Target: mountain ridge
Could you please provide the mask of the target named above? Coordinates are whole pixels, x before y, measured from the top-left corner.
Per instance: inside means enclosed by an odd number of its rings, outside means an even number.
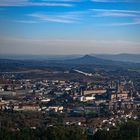
[[[62,60],[20,60],[4,59],[0,59],[0,70],[4,71],[7,70],[14,69],[12,70],[21,69],[44,69],[49,68],[53,70],[53,69],[58,70],[63,70],[80,69],[87,69],[92,71],[93,70],[96,68],[107,69],[111,70],[116,69],[136,69],[140,69],[140,63],[125,62],[109,60],[98,58],[94,56],[88,55],[84,55],[84,56],[77,58]]]

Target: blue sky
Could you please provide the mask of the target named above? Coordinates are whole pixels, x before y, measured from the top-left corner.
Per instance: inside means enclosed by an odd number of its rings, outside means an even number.
[[[140,53],[140,0],[0,0],[0,53],[3,54],[81,54],[104,53]]]

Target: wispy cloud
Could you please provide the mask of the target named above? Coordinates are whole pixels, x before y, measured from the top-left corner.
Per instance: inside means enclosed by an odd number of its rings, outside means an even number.
[[[94,16],[101,17],[107,16],[118,17],[135,17],[140,16],[140,11],[132,10],[123,10],[109,9],[91,9],[92,12],[94,12]]]
[[[43,0],[41,1],[52,2],[82,2],[86,0]]]
[[[21,23],[30,24],[39,23],[37,21],[29,20],[13,20],[13,22]]]
[[[90,0],[93,2],[140,2],[137,0]]]
[[[95,11],[108,12],[117,12],[130,13],[136,13],[140,14],[140,11],[136,10],[125,10],[111,9],[91,9]]]
[[[58,14],[60,13],[52,14],[48,14],[36,13],[30,14],[27,16],[30,16],[38,19],[44,21],[52,22],[65,23],[75,23],[80,21],[80,13],[78,12],[67,12],[69,13],[65,13],[61,14],[63,13]]]
[[[1,0],[0,2],[0,6],[4,6],[2,7],[6,6],[10,7],[11,6],[55,6],[70,7],[74,5],[70,3],[66,3],[69,1],[58,1],[60,2],[54,1],[44,1],[36,2],[32,2],[28,0]]]
[[[130,22],[124,22],[112,23],[104,24],[100,24],[103,26],[125,26],[136,25],[140,25],[140,19],[135,19],[137,20],[134,20]]]
[[[124,21],[124,18],[126,18],[126,22],[122,22],[119,19],[118,22],[110,23],[110,19],[108,23],[106,22],[102,24],[98,24],[100,25],[107,26],[124,26],[135,25],[139,25],[140,23],[140,11],[138,10],[129,10],[113,9],[90,9],[93,13],[93,15],[91,16],[96,17],[115,17],[113,18],[118,17],[123,17],[123,21]],[[127,18],[128,17],[130,18]]]

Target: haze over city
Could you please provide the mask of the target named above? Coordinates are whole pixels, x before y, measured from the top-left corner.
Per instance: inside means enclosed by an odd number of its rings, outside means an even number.
[[[140,37],[139,39],[140,31],[140,4],[139,0],[0,0],[0,54],[50,54],[80,54],[103,53],[139,53],[140,51]]]

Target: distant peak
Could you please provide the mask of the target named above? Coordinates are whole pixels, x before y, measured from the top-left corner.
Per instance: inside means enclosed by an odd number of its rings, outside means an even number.
[[[83,56],[83,58],[92,58],[92,56],[90,55],[87,55]]]

